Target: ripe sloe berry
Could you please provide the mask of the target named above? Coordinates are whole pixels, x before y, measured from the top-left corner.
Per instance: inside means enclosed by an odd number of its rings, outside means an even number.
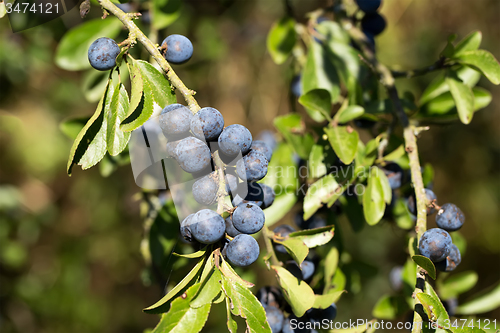
[[[252,236],[245,234],[240,234],[233,238],[227,246],[226,252],[228,261],[230,261],[233,265],[242,267],[250,265],[258,259],[260,251],[259,246],[257,242]]]
[[[190,128],[193,134],[198,138],[205,141],[212,141],[217,139],[221,133],[224,127],[224,120],[222,115],[219,111],[214,108],[210,107],[206,107],[199,110],[193,117],[190,124]]]
[[[211,174],[203,177],[194,182],[192,189],[193,196],[196,201],[201,204],[206,205],[210,205],[214,203],[217,197],[218,185],[215,179],[215,173]]]
[[[384,173],[387,177],[388,178],[391,189],[397,189],[401,187],[403,182],[404,172],[402,168],[396,163],[389,163],[382,168],[382,169]]]
[[[461,262],[461,254],[458,248],[455,244],[452,244],[450,250],[449,254],[446,258],[446,260],[444,260],[436,264],[436,268],[441,271],[446,272],[450,272],[456,269],[456,268]]]
[[[265,156],[265,155],[258,151],[252,150],[241,159],[238,160],[236,167],[236,172],[240,178],[249,181],[256,181],[264,178],[267,173],[268,167],[268,161]]]
[[[335,303],[332,303],[328,308],[324,309],[316,309],[314,308],[308,311],[308,314],[311,319],[311,321],[315,321],[320,322],[325,319],[332,320],[336,319],[337,313],[337,308]]]
[[[93,68],[102,71],[110,70],[116,66],[116,58],[120,52],[120,48],[116,42],[112,39],[106,37],[102,37],[94,41],[90,46],[88,50],[88,58],[90,63]]]
[[[302,94],[302,90],[301,75],[296,75],[298,76],[294,76],[291,82],[291,87],[290,87],[292,94],[296,97],[300,97]]]
[[[365,129],[370,129],[374,127],[376,123],[376,122],[372,120],[366,119],[360,118],[362,119],[355,119],[354,122],[355,126]]]
[[[180,141],[181,140],[174,140],[176,141],[171,141],[167,142],[166,147],[167,157],[171,157],[175,158],[177,157],[175,152],[177,146]]]
[[[190,227],[193,221],[193,218],[195,214],[190,214],[181,222],[180,227],[181,234],[185,240],[191,242],[194,240],[191,232],[191,227]]]
[[[264,130],[258,134],[258,140],[262,141],[269,147],[274,151],[276,147],[277,143],[274,133],[268,130]]]
[[[426,231],[422,236],[419,242],[419,248],[420,254],[428,258],[434,262],[439,262],[445,259],[449,255],[451,248],[452,244],[452,240],[448,232],[442,229],[437,228],[433,228]]]
[[[292,226],[284,224],[284,225],[277,226],[273,231],[276,234],[282,237],[286,238],[291,233],[295,231],[296,231]],[[280,244],[276,244],[278,245],[275,245],[275,250],[278,252],[286,254],[287,252],[284,246]]]
[[[381,4],[382,1],[380,0],[356,0],[357,6],[358,4],[359,9],[366,13],[372,13],[376,12],[379,8]]]
[[[236,229],[233,224],[231,215],[225,219],[225,224],[226,226],[225,231],[229,236],[234,237],[242,233]]]
[[[209,147],[202,141],[196,138],[192,137],[188,137],[180,141],[175,150],[176,159],[180,166],[183,170],[189,173],[199,172],[209,166],[211,161],[211,155]]]
[[[461,228],[465,221],[465,217],[462,211],[455,205],[450,203],[445,203],[447,204],[442,205],[437,214],[436,219],[436,224],[441,228],[448,231],[455,231]]]
[[[307,327],[311,325],[310,323],[310,319],[307,315],[301,316],[303,317],[298,318],[293,314],[291,314],[288,318],[284,320],[283,325],[282,332],[285,333],[313,333],[314,330],[307,328]],[[293,323],[296,328],[292,330],[291,322],[294,322]]]
[[[271,160],[273,152],[273,151],[264,141],[258,140],[254,140],[252,143],[251,151],[252,150],[258,151],[260,152],[265,155],[265,156],[269,163]]]
[[[315,270],[315,266],[313,262],[308,260],[304,260],[301,264],[300,267],[302,271],[302,276],[303,280],[308,280],[313,275]]]
[[[264,225],[265,221],[265,215],[261,208],[255,204],[251,203],[243,203],[237,206],[232,216],[233,226],[239,231],[246,234],[252,234],[257,232],[261,230]]]
[[[262,189],[263,189],[264,194],[263,203],[261,207],[264,209],[270,207],[273,203],[275,199],[276,194],[272,187],[269,186],[264,184],[260,184]]]
[[[263,203],[264,197],[264,192],[263,185],[256,182],[250,182],[246,183],[247,186],[244,185],[245,183],[237,189],[237,191],[233,191],[233,195],[234,197],[232,201],[233,206],[237,206],[243,203],[253,203],[261,207]],[[241,197],[244,196],[244,198]]]
[[[272,306],[265,306],[264,308],[266,313],[266,317],[271,329],[272,333],[277,333],[281,332],[284,318],[284,316],[282,312],[279,308]]]
[[[430,204],[438,199],[433,191],[429,189],[425,189],[427,204],[427,215],[431,215],[435,212],[435,208]],[[417,215],[416,206],[416,198],[414,194],[412,194],[408,199],[407,205],[409,210],[413,215]]]
[[[362,18],[361,22],[361,26],[364,33],[370,33],[375,36],[379,35],[381,33],[385,30],[386,26],[386,21],[384,17],[378,13],[373,13],[371,14],[367,14]]]
[[[187,107],[180,104],[170,104],[165,107],[161,112],[159,119],[159,124],[161,128],[164,135],[168,138],[173,137],[187,133],[190,129],[190,123],[193,116],[191,112]]]
[[[193,53],[193,46],[191,42],[187,37],[178,34],[174,34],[165,38],[162,43],[162,47],[166,47],[166,51],[164,56],[167,61],[174,64],[181,64],[186,62],[192,57]]]
[[[225,231],[225,222],[223,218],[214,211],[207,209],[203,209],[198,212],[192,217],[193,221],[191,222],[190,227],[192,235],[195,239],[201,243],[206,244],[212,244],[216,242],[221,239],[224,235]]]
[[[252,136],[250,132],[247,128],[243,126],[238,124],[234,124],[226,127],[219,136],[218,141],[219,147],[222,153],[228,156],[235,156],[240,153],[245,154],[250,150],[252,141]]]
[[[282,296],[281,292],[277,287],[271,286],[267,286],[259,289],[256,295],[260,303],[264,306],[273,306],[279,308],[280,304],[282,301]]]

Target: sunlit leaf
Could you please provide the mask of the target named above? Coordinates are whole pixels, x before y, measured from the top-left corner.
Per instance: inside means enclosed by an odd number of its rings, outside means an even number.
[[[276,64],[281,64],[285,62],[291,53],[296,41],[295,24],[295,19],[288,17],[286,17],[273,24],[267,38],[267,48],[273,59]]]

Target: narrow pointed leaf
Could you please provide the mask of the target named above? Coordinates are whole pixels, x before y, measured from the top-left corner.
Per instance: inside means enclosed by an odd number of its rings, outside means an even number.
[[[210,273],[205,279],[202,283],[200,288],[197,294],[195,295],[189,305],[194,308],[198,308],[207,304],[210,304],[219,294],[221,290],[221,282],[222,276],[218,268],[214,268]]]
[[[456,313],[464,315],[485,313],[493,310],[500,307],[500,284],[499,284],[491,290],[476,297],[469,301],[462,304],[456,309]]]
[[[412,259],[416,264],[424,269],[432,279],[436,280],[436,270],[435,266],[432,261],[428,258],[424,256],[420,255],[415,255],[411,257],[413,258]]]
[[[120,82],[119,86],[115,90],[112,99],[108,115],[107,136],[107,148],[110,155],[115,156],[122,152],[126,147],[130,138],[131,134],[130,132],[123,132],[120,128],[120,124],[128,112],[129,104],[128,94],[124,86]]]
[[[473,51],[478,49],[481,43],[482,39],[482,33],[479,31],[474,31],[468,35],[458,43],[455,47],[455,51],[454,55],[455,57],[460,55],[461,53],[469,51]]]
[[[445,79],[450,89],[450,91],[455,101],[459,117],[462,123],[469,124],[472,118],[474,111],[474,95],[471,89],[461,82],[454,78],[449,77]]]
[[[290,306],[291,306],[294,313],[297,317],[303,316],[307,310],[313,306],[315,301],[315,296],[313,291],[309,285],[305,282],[296,278],[289,271],[282,267],[276,266],[270,266],[275,272],[279,283],[282,289],[284,297]]]
[[[489,52],[485,50],[476,50],[472,51],[466,51],[458,55],[456,59],[463,63],[474,67],[481,71],[492,83],[496,85],[500,84],[500,65],[493,55]]]
[[[143,81],[147,82],[151,91],[152,96],[154,100],[159,106],[163,108],[167,105],[177,103],[175,93],[166,77],[157,69],[149,63],[141,60],[137,60],[134,64],[140,70]]]
[[[313,89],[302,95],[299,99],[299,103],[309,110],[313,110],[313,111],[321,113],[325,119],[330,119],[331,107],[332,109],[330,93],[329,94],[328,90],[323,89]]]

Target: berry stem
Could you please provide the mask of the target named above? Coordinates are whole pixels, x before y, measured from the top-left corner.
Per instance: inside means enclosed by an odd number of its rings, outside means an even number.
[[[218,203],[217,212],[220,216],[224,213],[225,203],[224,205],[225,198],[227,194],[226,190],[226,186],[224,172],[224,164],[219,155],[219,151],[215,151],[213,155],[214,163],[215,163],[218,175],[218,182],[217,203]]]
[[[413,186],[416,194],[417,210],[417,221],[415,230],[417,234],[418,241],[426,230],[427,215],[426,214],[427,200],[422,177],[415,132],[415,127],[410,122],[405,112],[395,84],[395,79],[390,70],[384,65],[379,62],[375,55],[374,51],[370,45],[366,36],[363,32],[356,27],[354,22],[343,13],[341,20],[343,26],[353,40],[360,48],[361,52],[360,56],[378,77],[381,83],[385,88],[389,97],[393,104],[394,116],[397,117],[404,128],[405,149],[409,159]],[[414,314],[413,328],[412,333],[417,333],[422,331],[422,318],[416,310]],[[418,282],[424,274],[419,266],[417,272],[417,285],[415,286],[414,295],[423,292],[424,284]],[[414,301],[415,308],[420,303],[415,296]]]
[[[171,66],[160,53],[157,47],[137,26],[133,21],[136,16],[132,17],[120,9],[109,0],[98,0],[100,5],[106,10],[116,16],[123,24],[129,32],[129,39],[138,40],[152,56],[162,69],[170,82],[175,88],[179,90],[193,113],[196,113],[200,108],[194,96],[195,92],[185,86],[185,85],[179,77],[174,71]]]
[[[272,266],[279,266],[281,265],[278,259],[277,258],[271,239],[273,237],[274,233],[270,231],[268,227],[265,224],[262,230],[264,235],[264,237],[265,245],[267,250],[270,255],[271,262]]]

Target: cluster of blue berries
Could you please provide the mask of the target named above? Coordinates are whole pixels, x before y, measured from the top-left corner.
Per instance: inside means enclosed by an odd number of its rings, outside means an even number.
[[[305,315],[299,318],[293,314],[290,307],[283,297],[279,289],[271,286],[259,288],[257,293],[257,297],[265,309],[267,320],[273,333],[294,333],[292,332],[314,333],[318,332],[312,327],[319,327],[322,320],[335,320],[337,313],[337,307],[334,303],[326,309],[311,309],[307,311]]]
[[[426,215],[432,215],[437,209],[436,222],[438,228],[433,228],[426,231],[422,236],[419,242],[419,250],[422,255],[427,257],[435,263],[437,269],[447,272],[453,271],[461,262],[461,255],[459,250],[453,242],[449,232],[459,230],[463,225],[465,221],[465,217],[462,211],[455,205],[451,203],[447,203],[441,206],[437,206],[437,198],[433,191],[429,189],[425,189],[427,202]],[[412,214],[416,215],[416,199],[414,194],[408,198],[408,209]]]
[[[180,104],[171,104],[164,108],[158,118],[161,130],[168,141],[166,149],[168,157],[175,159],[181,169],[190,174],[196,179],[192,186],[193,196],[197,203],[206,206],[214,204],[222,193],[219,189],[219,174],[214,169],[213,154],[217,153],[224,162],[225,192],[230,195],[234,206],[229,217],[225,219],[211,209],[205,208],[186,217],[181,223],[181,234],[189,242],[196,241],[203,244],[213,244],[220,241],[223,255],[235,266],[248,266],[257,260],[260,252],[258,242],[249,234],[255,234],[263,228],[265,221],[264,209],[274,203],[275,193],[271,187],[258,183],[267,173],[268,163],[272,156],[272,150],[264,141],[253,140],[251,133],[246,127],[237,124],[224,127],[223,115],[213,107],[204,107],[194,114],[186,107]],[[225,238],[231,239],[228,243]]]
[[[384,31],[387,25],[385,18],[380,14],[376,11],[381,7],[382,0],[356,0],[359,9],[365,13],[361,21],[361,28],[373,48],[375,48],[375,37],[380,34]]]

